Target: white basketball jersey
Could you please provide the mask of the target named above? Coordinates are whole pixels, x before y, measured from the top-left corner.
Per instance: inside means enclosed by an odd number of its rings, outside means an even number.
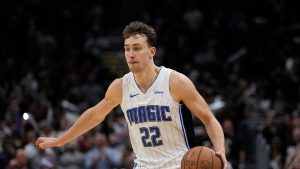
[[[186,134],[186,130],[183,124],[183,118],[181,110],[181,105],[175,102],[170,95],[169,86],[169,79],[170,75],[173,70],[163,67],[161,69],[156,79],[151,86],[145,93],[141,91],[136,83],[132,71],[123,77],[123,94],[121,107],[125,115],[129,130],[129,134],[131,141],[132,147],[136,155],[134,168],[157,169],[179,169],[181,164],[181,159],[188,149],[190,149]]]

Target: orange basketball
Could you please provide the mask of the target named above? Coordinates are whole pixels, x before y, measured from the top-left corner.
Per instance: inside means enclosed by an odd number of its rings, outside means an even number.
[[[186,152],[181,162],[181,169],[221,169],[223,168],[221,158],[215,154],[214,150],[204,146],[198,146],[196,147],[195,147]]]

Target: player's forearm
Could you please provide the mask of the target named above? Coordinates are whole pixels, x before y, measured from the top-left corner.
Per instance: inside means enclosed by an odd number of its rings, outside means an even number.
[[[98,124],[103,121],[103,118],[99,119],[99,117],[96,118],[94,114],[95,114],[93,108],[89,108],[91,109],[86,110],[72,126],[63,134],[58,138],[60,145],[63,145],[73,140],[73,139],[86,132],[97,125]]]
[[[206,129],[209,136],[211,140],[214,147],[215,151],[223,151],[225,152],[224,136],[222,128],[219,122],[215,119],[212,119],[206,123]]]

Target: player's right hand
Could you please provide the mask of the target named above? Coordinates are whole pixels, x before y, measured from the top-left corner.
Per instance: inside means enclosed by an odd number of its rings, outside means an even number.
[[[44,149],[47,148],[55,147],[59,147],[62,145],[59,143],[59,139],[58,138],[50,137],[39,137],[36,142],[35,144],[40,148]]]
[[[221,150],[222,151],[217,151],[216,154],[217,155],[220,157],[223,163],[223,169],[227,169],[228,165],[228,163],[226,157],[224,149],[223,151]]]

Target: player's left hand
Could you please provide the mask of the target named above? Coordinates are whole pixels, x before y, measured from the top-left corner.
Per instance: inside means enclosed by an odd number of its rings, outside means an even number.
[[[36,146],[38,146],[38,147],[43,149],[55,147],[60,147],[61,145],[58,138],[50,137],[39,137],[36,141]]]
[[[217,150],[216,155],[220,157],[223,163],[223,169],[227,169],[227,160],[225,155],[225,151],[224,151],[220,150],[222,151],[218,151]]]

